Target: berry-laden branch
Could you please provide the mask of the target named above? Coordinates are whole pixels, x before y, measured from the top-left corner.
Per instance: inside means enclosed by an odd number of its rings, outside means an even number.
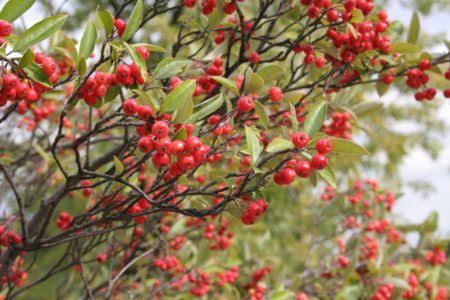
[[[190,293],[195,296],[212,295],[210,274],[195,266],[201,259],[197,248],[185,259],[186,269],[172,252],[180,250],[189,234],[192,241],[207,240],[211,250],[227,250],[234,234],[229,230],[226,214],[234,215],[244,225],[260,222],[269,207],[268,191],[272,189],[316,185],[319,178],[334,188],[338,184],[331,163],[352,154],[366,155],[369,151],[352,140],[352,126],[361,110],[353,111],[349,100],[343,109],[339,99],[351,90],[363,95],[368,84],[373,84],[381,96],[390,86],[407,87],[415,92],[416,101],[433,100],[443,80],[450,80],[449,52],[433,57],[411,41],[405,42],[392,30],[386,11],[377,9],[370,0],[261,1],[241,0],[127,1],[121,5],[113,1],[114,12],[97,9],[95,21],[88,21],[78,44],[61,30],[67,16],[49,16],[17,36],[13,35],[12,22],[29,8],[26,4],[14,9],[10,0],[0,13],[0,57],[1,63],[0,118],[1,138],[0,169],[12,192],[3,195],[8,208],[0,226],[0,241],[3,247],[0,258],[1,289],[11,299],[73,267],[81,274],[80,286],[86,298],[118,296],[131,279],[145,286],[138,264],[149,258],[155,262],[144,271],[153,274],[162,271],[165,282],[153,281],[151,294],[155,299],[191,283]],[[326,263],[313,266],[301,276],[309,278],[301,284],[287,284],[321,298],[318,282],[327,277],[334,286],[327,297],[335,298],[348,275],[328,272]],[[43,274],[27,281],[28,273],[47,251],[57,251],[65,246],[65,254]],[[354,248],[363,247],[361,264],[376,257],[377,241],[360,233],[348,241]],[[270,272],[270,268],[263,268],[253,274],[253,281],[239,286],[253,299],[262,299],[265,289],[258,283]],[[218,275],[218,288],[237,280],[238,268],[234,266]],[[333,230],[324,240],[310,241],[309,252],[346,231]],[[34,46],[52,35],[47,54],[36,52]],[[341,269],[350,266],[342,245],[338,261]],[[95,263],[103,264],[102,271],[88,272]],[[375,279],[362,278],[371,288],[376,286]],[[383,232],[387,225],[376,224],[373,230]],[[174,15],[178,18],[176,24],[165,24]],[[318,228],[325,213],[313,222]],[[409,285],[414,295],[416,286],[411,279]],[[397,239],[392,227],[388,239]],[[444,89],[443,96],[449,98],[449,89]]]

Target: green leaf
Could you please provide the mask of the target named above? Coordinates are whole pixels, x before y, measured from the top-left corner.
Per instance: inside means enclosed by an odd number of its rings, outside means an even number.
[[[222,94],[219,94],[205,101],[198,104],[194,107],[194,111],[192,115],[189,119],[189,122],[196,122],[213,113],[223,105],[223,103],[224,99]]]
[[[356,285],[348,285],[342,288],[336,296],[336,300],[359,300],[364,291],[364,287],[360,284]]]
[[[187,99],[182,107],[176,111],[176,114],[173,121],[174,123],[178,123],[182,124],[183,123],[187,123],[191,116],[193,112],[193,107],[194,107],[192,99],[192,97],[188,97],[188,99]]]
[[[44,86],[51,88],[52,84],[49,79],[40,66],[35,63],[33,63],[28,66],[23,69],[23,70],[27,75],[30,78],[34,81],[39,83]]]
[[[394,53],[404,53],[402,54],[415,53],[420,52],[420,49],[416,46],[413,44],[405,42],[397,42],[392,44],[392,48],[391,52]]]
[[[130,39],[139,28],[141,22],[143,17],[144,11],[142,0],[138,0],[136,5],[127,23],[126,29],[125,30],[121,38],[121,40],[126,41]]]
[[[81,57],[79,60],[77,67],[77,70],[80,77],[84,77],[85,73],[86,73],[87,67],[86,61],[84,57]]]
[[[247,126],[245,126],[245,132],[247,145],[251,159],[251,160],[254,166],[258,160],[260,155],[262,151],[262,147],[259,140],[257,135],[253,130],[253,129]]]
[[[181,127],[174,135],[172,139],[173,140],[185,140],[187,136],[187,133],[185,128],[183,127]]]
[[[124,171],[124,167],[121,161],[115,156],[114,157],[114,162],[115,166],[116,174],[120,174]]]
[[[381,97],[386,94],[389,89],[389,85],[386,85],[383,81],[379,80],[376,84],[376,89],[379,96],[380,97]]]
[[[114,22],[113,17],[109,11],[103,10],[105,11],[99,11],[97,8],[96,13],[96,15],[97,21],[101,27],[105,30],[105,36],[109,36],[112,32],[114,28]]]
[[[256,100],[254,100],[255,107],[255,111],[259,121],[263,127],[267,129],[268,126],[270,121],[267,115],[263,104]]]
[[[285,150],[294,148],[294,146],[291,141],[280,138],[276,137],[278,138],[274,138],[267,147],[266,151],[270,153],[274,153],[283,151]]]
[[[183,58],[173,58],[169,57],[164,59],[158,64],[153,73],[153,79],[155,80],[168,78],[176,75],[182,72],[182,68],[186,66],[190,63],[190,60]]]
[[[150,104],[150,105],[155,113],[156,112],[159,111],[159,104],[157,100],[152,97],[147,93],[141,90],[137,89],[136,89],[132,91],[135,93],[141,98],[146,101],[146,104]]]
[[[9,0],[4,6],[0,12],[0,20],[4,20],[9,22],[13,22],[14,21],[24,14],[35,2],[35,0]]]
[[[316,171],[314,171],[310,174],[309,179],[314,188],[317,186],[317,176]]]
[[[306,119],[303,130],[308,136],[310,136],[314,133],[319,130],[323,123],[325,119],[327,111],[327,107],[326,102],[322,101],[321,101],[312,105],[311,105],[308,113]]]
[[[94,24],[90,19],[87,24],[80,43],[79,51],[79,55],[87,60],[92,53],[94,49],[97,37],[97,32],[96,28]]]
[[[416,11],[414,11],[410,22],[408,34],[407,38],[407,42],[412,44],[416,44],[417,43],[420,31],[420,20],[418,15]]]
[[[28,66],[34,62],[35,57],[34,53],[31,49],[27,49],[27,50],[22,57],[19,63],[18,68],[20,70]]]
[[[370,155],[370,153],[368,150],[354,142],[350,140],[339,138],[331,138],[332,143],[333,147],[332,152],[350,153],[359,154],[366,154]]]
[[[353,23],[360,23],[364,21],[364,15],[362,11],[358,9],[354,9],[351,14],[352,14],[352,16],[350,22]]]
[[[249,69],[246,74],[245,79],[244,93],[246,94],[254,92],[256,92],[265,85],[264,80],[261,76]]]
[[[367,115],[376,111],[383,107],[384,104],[382,102],[374,101],[366,101],[368,102],[363,102],[356,105],[351,108],[351,109],[358,118],[363,117],[361,116]]]
[[[70,56],[69,57],[73,60],[75,64],[77,64],[79,59],[78,56],[78,52],[72,39],[65,34],[66,33],[61,32],[61,34],[63,37],[65,45],[68,48]]]
[[[432,232],[436,231],[436,230],[438,226],[438,214],[436,211],[432,211],[421,225],[420,224],[419,232],[423,233]]]
[[[239,90],[237,89],[236,84],[235,82],[229,79],[219,76],[211,76],[212,79],[229,89],[235,93],[239,95]]]
[[[104,98],[103,104],[105,104],[113,100],[118,96],[120,92],[120,88],[119,86],[111,85],[108,88],[107,92]]]
[[[139,47],[143,47],[147,48],[150,52],[157,52],[168,53],[168,51],[164,48],[160,46],[152,44],[144,43],[138,43],[131,45],[136,48]]]
[[[334,188],[337,186],[336,181],[335,175],[331,168],[328,165],[326,168],[318,171],[317,172],[322,179],[324,179],[328,184]]]
[[[30,28],[22,34],[20,36],[14,48],[15,51],[19,51],[23,50],[40,42],[44,40],[57,31],[62,27],[66,20],[68,16],[66,15],[59,15],[46,18],[39,22],[35,24]]]
[[[403,279],[399,278],[389,277],[385,278],[383,278],[381,282],[382,282],[382,284],[392,283],[394,287],[399,288],[405,290],[409,290],[410,288],[410,287],[407,281]]]
[[[131,47],[128,43],[125,42],[123,43],[133,61],[137,66],[138,67],[140,72],[143,77],[146,75],[147,71],[146,63],[143,57],[139,54],[135,48]]]
[[[292,124],[292,128],[294,132],[298,132],[299,128],[299,122],[298,124],[297,114],[294,105],[291,103],[289,103],[290,109],[290,115],[289,117]]]
[[[285,69],[282,67],[276,64],[271,64],[273,65],[266,65],[262,67],[256,72],[264,81],[264,82],[268,82],[271,80],[279,80],[285,73]]]
[[[183,106],[186,101],[192,96],[195,90],[196,84],[196,80],[186,80],[174,89],[167,97],[164,101],[162,107],[161,112],[164,113],[168,112],[172,112],[178,109]]]
[[[279,283],[276,288],[272,295],[267,299],[272,300],[286,300],[291,299],[291,295],[292,296],[290,291],[286,290],[283,284],[284,283]]]

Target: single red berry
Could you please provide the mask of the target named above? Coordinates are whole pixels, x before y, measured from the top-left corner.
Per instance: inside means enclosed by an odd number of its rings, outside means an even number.
[[[270,100],[276,102],[281,101],[283,97],[283,93],[281,88],[276,86],[269,88],[269,96]]]
[[[318,153],[313,156],[310,163],[312,168],[317,170],[321,170],[327,167],[328,165],[328,161],[325,155]]]
[[[150,55],[150,52],[148,48],[144,47],[139,47],[135,50],[137,50],[137,52],[139,52],[144,59],[144,60],[148,60]]]
[[[153,124],[152,129],[152,133],[158,138],[162,138],[166,137],[169,133],[170,131],[168,123],[164,121],[157,121]]]
[[[387,85],[393,84],[392,83],[394,80],[394,76],[392,75],[384,75],[382,79],[383,83]]]
[[[309,177],[312,171],[312,169],[310,163],[307,161],[300,161],[295,167],[295,171],[298,177],[306,178]]]
[[[97,255],[97,261],[100,263],[104,263],[107,259],[108,258],[106,253],[101,253]]]
[[[293,134],[291,138],[291,140],[294,145],[297,149],[301,149],[308,145],[309,141],[309,138],[306,133],[302,132],[298,132],[294,134]]]
[[[188,152],[192,154],[201,149],[202,145],[202,143],[200,139],[198,137],[194,136],[190,136],[186,139],[185,143],[185,147]]]
[[[232,2],[228,2],[230,3],[226,3],[223,7],[223,11],[227,14],[232,14],[236,11],[236,7],[234,3]]]
[[[241,112],[246,113],[250,111],[254,108],[254,104],[253,99],[247,96],[243,96],[245,97],[241,97],[237,103],[237,107]]]
[[[310,6],[307,11],[307,14],[308,18],[313,19],[317,18],[320,14],[320,9],[318,7],[314,6]]]
[[[5,37],[9,36],[12,32],[12,24],[4,20],[0,20],[0,37]]]
[[[335,9],[330,9],[327,13],[327,17],[328,21],[333,22],[337,22],[339,18],[339,12]]]
[[[191,8],[195,6],[196,5],[196,1],[198,0],[184,0],[184,5],[189,8]]]
[[[320,138],[317,142],[315,146],[316,149],[319,153],[324,154],[331,152],[332,148],[333,148],[331,139],[326,138]]]
[[[444,97],[446,98],[450,98],[450,88],[446,89],[445,89],[443,93]]]
[[[150,119],[153,115],[153,111],[150,106],[142,105],[137,108],[137,112],[138,116],[141,120],[145,120],[146,121]]]
[[[139,140],[137,145],[140,151],[144,153],[148,153],[154,150],[155,146],[155,144],[153,140],[149,137],[141,137]]]
[[[251,52],[248,57],[249,60],[252,64],[256,64],[255,65],[259,63],[260,58],[258,53],[256,52]]]
[[[424,59],[419,62],[419,69],[423,71],[427,70],[431,68],[431,64],[430,60]]]
[[[176,141],[172,141],[170,147],[170,152],[172,155],[179,156],[183,154],[185,150],[185,142],[184,142],[180,140],[174,140]]]
[[[128,99],[124,102],[123,107],[124,113],[127,115],[134,115],[137,111],[139,107],[139,103],[135,100],[137,99],[129,98],[131,99]]]
[[[186,154],[182,156],[181,156],[178,162],[178,166],[181,167],[179,168],[185,171],[188,170],[192,170],[195,166],[196,164],[194,156],[191,154]]]

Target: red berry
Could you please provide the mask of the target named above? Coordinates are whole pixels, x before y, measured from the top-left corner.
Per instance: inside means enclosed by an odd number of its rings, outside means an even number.
[[[131,98],[129,99],[128,99],[124,102],[123,107],[124,113],[127,115],[134,115],[137,111],[139,107],[139,104],[135,99]]]
[[[135,50],[137,50],[137,52],[139,52],[144,59],[144,60],[148,60],[149,56],[150,56],[150,52],[148,48],[144,47],[139,47]]]
[[[248,58],[251,63],[255,64],[255,65],[259,63],[260,58],[258,53],[256,52],[252,52],[250,53]]]
[[[332,143],[330,139],[326,138],[320,138],[317,142],[315,146],[316,149],[319,153],[324,154],[331,152],[332,148]]]
[[[137,112],[138,116],[141,120],[145,120],[146,121],[150,119],[153,115],[153,111],[150,106],[142,105],[137,108]]]
[[[178,165],[182,170],[192,170],[195,166],[196,164],[194,156],[190,154],[186,154],[179,158]]]
[[[296,174],[300,177],[305,178],[309,177],[312,171],[312,169],[310,163],[307,161],[301,161],[296,165],[295,170]]]
[[[450,98],[450,87],[449,89],[445,89],[443,93],[445,98]]]
[[[320,14],[320,9],[318,7],[314,6],[310,6],[307,11],[307,14],[308,18],[313,19],[317,18]]]
[[[385,75],[385,77],[384,75],[382,79],[384,83],[384,84],[388,85],[392,84],[392,83],[394,80],[394,76],[392,75]]]
[[[291,140],[294,145],[297,149],[301,149],[308,145],[309,141],[309,138],[306,133],[302,132],[298,132],[294,134],[293,134],[291,138]]]
[[[100,263],[104,263],[107,259],[107,257],[108,259],[107,254],[103,253],[101,253],[97,255],[97,261]]]
[[[337,22],[339,18],[339,12],[335,9],[330,9],[327,13],[327,17],[328,21],[333,22]]]
[[[196,5],[196,1],[198,0],[184,0],[184,5],[189,8],[191,8],[195,6]]]
[[[12,32],[12,24],[4,20],[0,20],[0,37],[5,37],[9,36]]]
[[[140,151],[144,153],[148,153],[154,150],[155,146],[155,144],[153,140],[149,137],[141,137],[139,140],[137,145]]]
[[[283,93],[280,87],[274,86],[269,89],[269,96],[270,100],[276,102],[281,101],[283,97]]]
[[[424,59],[419,62],[419,69],[423,71],[430,69],[431,65],[431,62],[429,60],[425,59]]]
[[[247,96],[243,96],[245,97],[241,97],[237,103],[237,107],[241,112],[246,113],[250,111],[254,108],[254,104],[253,99]]]
[[[188,152],[192,154],[197,151],[201,149],[202,145],[202,143],[200,139],[198,137],[194,136],[190,136],[186,139],[185,143],[185,147]]]
[[[321,170],[327,167],[328,165],[328,161],[325,155],[318,153],[313,156],[310,163],[312,168],[317,170]]]
[[[172,141],[169,150],[170,148],[170,153],[176,156],[179,156],[183,154],[185,150],[185,144],[183,141],[179,140],[174,140],[176,141]]]
[[[230,3],[226,3],[223,7],[223,11],[227,14],[231,14],[235,12],[236,11],[236,7],[234,3],[232,2],[228,2]]]
[[[153,124],[152,129],[152,133],[158,138],[162,138],[166,137],[169,133],[170,131],[169,126],[166,122],[162,121],[157,121]]]

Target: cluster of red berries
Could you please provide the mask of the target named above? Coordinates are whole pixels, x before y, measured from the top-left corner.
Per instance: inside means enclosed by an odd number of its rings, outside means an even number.
[[[413,273],[411,271],[408,277],[408,282],[410,289],[409,291],[405,291],[402,293],[402,297],[405,299],[410,299],[414,298],[414,296],[419,290],[419,280],[417,276]]]
[[[391,300],[394,287],[395,286],[391,283],[387,283],[389,284],[385,284],[378,287],[377,290],[373,296],[372,296],[371,300]]]
[[[233,283],[238,279],[239,275],[239,268],[238,266],[234,266],[229,270],[227,270],[221,273],[216,274],[217,278],[218,276],[218,281],[215,283],[219,286],[223,286],[228,283]]]
[[[194,92],[194,96],[198,96],[202,94],[209,94],[217,86],[217,82],[212,79],[211,76],[219,76],[223,74],[223,59],[219,57],[214,59],[211,65],[206,68],[205,72],[206,74],[197,78],[196,79],[196,88]],[[173,88],[180,83],[181,83],[181,79],[177,78],[175,82],[174,87],[170,86]],[[202,68],[201,64],[197,64],[198,67]]]
[[[120,38],[123,34],[127,26],[126,22],[125,21],[121,19],[117,19],[113,17],[114,19],[114,25],[117,30],[118,35]]]
[[[329,186],[325,187],[325,188],[323,193],[321,193],[320,198],[322,201],[330,201],[334,199],[336,195],[335,190],[333,187]]]
[[[212,13],[216,7],[217,5],[217,0],[202,0],[201,2],[202,12],[204,15],[208,15]],[[191,8],[195,7],[197,0],[184,0],[184,5],[189,8]]]
[[[296,53],[300,53],[304,52],[305,53],[304,62],[306,65],[310,65],[315,64],[316,68],[321,68],[325,65],[327,61],[327,57],[316,57],[315,49],[313,45],[311,44],[301,45],[303,44],[297,44],[293,46],[293,51]]]
[[[73,217],[68,214],[68,213],[64,211],[62,212],[61,212],[56,222],[57,227],[64,231],[68,229],[72,226]]]
[[[228,219],[222,215],[222,219],[220,224],[216,231],[213,223],[209,223],[205,228],[204,234],[204,238],[211,241],[209,248],[211,250],[224,250],[228,249],[231,245],[233,236],[234,236],[233,232],[229,231],[227,233],[228,227]]]
[[[378,257],[379,247],[379,242],[375,237],[371,236],[363,236],[362,239],[363,246],[362,250],[362,254],[364,258],[370,260],[375,259]]]
[[[432,250],[429,250],[425,255],[425,260],[429,262],[430,264],[435,265],[440,265],[445,263],[446,261],[446,255],[445,251],[438,247],[436,247]]]
[[[189,277],[189,281],[194,284],[196,285],[190,289],[191,294],[194,296],[201,297],[205,295],[209,292],[211,285],[211,281],[210,276],[208,273],[204,272],[197,272],[197,276],[190,275]]]
[[[153,264],[156,267],[164,271],[169,271],[169,270],[178,268],[180,265],[179,261],[178,260],[175,256],[164,256],[166,257],[158,258],[156,259]]]
[[[173,239],[169,244],[170,248],[174,251],[176,251],[180,250],[183,246],[186,240],[186,237],[182,235],[179,235]]]
[[[267,209],[268,205],[268,203],[263,199],[259,199],[255,201],[250,203],[247,207],[244,213],[243,213],[241,217],[242,222],[246,225],[250,225],[254,223],[256,219],[265,213]]]
[[[5,246],[3,247],[8,247],[11,245],[18,245],[22,244],[22,240],[21,236],[14,231],[10,230],[6,230],[5,226],[1,225],[0,226],[0,245]]]
[[[349,121],[350,119],[350,114],[346,112],[335,112],[331,113],[332,121],[328,126],[327,125],[323,131],[325,134],[338,138],[350,139],[352,138],[351,133],[352,126]]]
[[[9,268],[9,272],[5,275],[2,276],[0,281],[0,285],[3,286],[6,284],[16,285],[18,287],[24,286],[23,285],[25,281],[28,277],[28,273],[20,269],[23,265],[25,261],[22,257],[18,257],[13,261],[7,263],[10,263],[11,267]]]
[[[128,211],[129,214],[132,215],[140,213],[144,211],[150,207],[150,203],[144,198],[141,198],[137,203],[130,207],[130,208]],[[133,219],[136,224],[140,224],[144,223],[147,219],[149,217],[146,215],[142,215],[140,216],[134,216]]]

